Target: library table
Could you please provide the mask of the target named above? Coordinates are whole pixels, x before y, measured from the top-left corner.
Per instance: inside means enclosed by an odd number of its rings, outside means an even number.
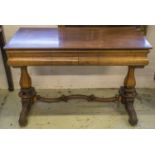
[[[138,121],[136,113],[134,107],[133,103],[136,96],[136,92],[135,88],[136,82],[134,73],[136,68],[142,68],[149,64],[148,56],[149,50],[152,48],[150,44],[142,34],[134,28],[130,27],[114,27],[110,28],[104,27],[106,28],[20,28],[15,34],[5,47],[7,51],[8,59],[8,63],[10,66],[20,68],[21,72],[20,82],[21,91],[20,89],[19,95],[21,98],[22,105],[22,109],[20,114],[19,121],[20,126],[25,126],[27,123],[27,118],[31,107],[34,102],[38,100],[48,102],[58,102],[62,101],[66,102],[71,99],[86,99],[87,101],[110,102],[115,102],[119,101],[124,105],[127,112],[129,116],[129,123],[132,125],[136,125]],[[127,76],[125,76],[124,85],[120,87],[118,95],[109,98],[105,98],[97,97],[94,95],[89,95],[89,96],[80,94],[70,95],[69,96],[63,95],[57,98],[48,98],[42,97],[36,93],[35,89],[36,88],[32,87],[31,78],[28,72],[27,67],[32,66],[56,66],[54,65],[63,66],[128,66]]]

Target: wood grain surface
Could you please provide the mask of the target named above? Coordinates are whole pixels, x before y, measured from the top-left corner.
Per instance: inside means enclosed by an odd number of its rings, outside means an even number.
[[[59,49],[151,49],[152,47],[150,44],[142,34],[142,33],[136,30],[136,28],[132,27],[126,27],[122,28],[118,27],[106,27],[104,28],[20,28],[17,32],[5,47],[5,49]]]

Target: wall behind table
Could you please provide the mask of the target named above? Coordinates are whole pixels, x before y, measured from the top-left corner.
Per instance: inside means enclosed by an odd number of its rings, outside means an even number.
[[[123,80],[127,70],[127,67],[72,67],[74,66],[66,67],[60,67],[52,66],[50,67],[29,67],[29,71],[32,76],[32,81],[34,86],[39,89],[49,89],[47,88],[55,89],[59,89],[65,88],[63,89],[72,88],[118,88],[123,84]],[[137,69],[136,71],[137,87],[140,88],[155,88],[155,82],[153,79],[154,74],[155,70],[155,49],[153,49],[149,55],[150,60],[150,64],[146,67],[143,69]],[[7,87],[6,79],[4,69],[2,62],[3,61],[0,61],[0,88],[2,89],[6,89]],[[4,26],[5,35],[6,35],[7,42],[20,26],[15,25],[13,26]],[[155,26],[149,26],[148,29],[147,37],[150,42],[154,47],[155,43]],[[12,68],[13,78],[15,86],[15,88],[19,88],[19,83],[20,71],[21,70]],[[54,26],[45,26],[48,27],[56,27]],[[44,26],[36,26],[39,27],[46,27]],[[0,54],[0,59],[1,59],[1,55]]]

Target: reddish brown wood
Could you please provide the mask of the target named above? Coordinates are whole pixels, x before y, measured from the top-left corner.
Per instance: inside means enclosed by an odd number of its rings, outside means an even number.
[[[8,49],[148,49],[152,48],[152,47],[142,34],[134,28],[130,27],[120,28],[109,28],[104,28],[52,28],[20,28],[18,31],[10,41],[5,48]]]

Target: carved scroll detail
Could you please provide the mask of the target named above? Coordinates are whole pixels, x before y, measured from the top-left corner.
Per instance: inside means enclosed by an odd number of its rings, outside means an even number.
[[[120,91],[121,101],[124,105],[127,112],[129,116],[129,123],[134,126],[135,125],[136,125],[138,121],[136,112],[134,108],[134,101],[137,94],[136,91],[135,87],[136,83],[134,72],[135,68],[130,66],[129,66],[127,75],[124,81],[124,86],[120,88]]]
[[[69,96],[63,95],[57,98],[48,98],[42,97],[39,95],[36,96],[37,100],[50,103],[56,102],[60,102],[62,101],[67,102],[68,100],[77,99],[83,99],[88,101],[89,102],[95,101],[98,102],[116,102],[120,100],[120,96],[117,96],[117,95],[113,97],[105,98],[97,97],[94,95],[83,95],[78,94],[74,95],[67,95]]]

